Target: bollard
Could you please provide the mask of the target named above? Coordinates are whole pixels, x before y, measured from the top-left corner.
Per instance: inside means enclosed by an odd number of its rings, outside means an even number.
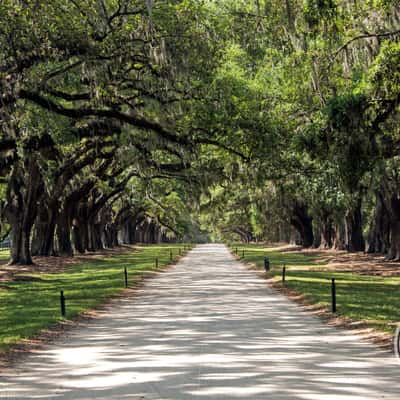
[[[155,261],[155,268],[158,269],[159,263],[158,258],[156,258]]]
[[[127,269],[125,266],[124,271],[124,276],[125,284],[125,288],[128,288],[128,276]]]
[[[64,293],[61,289],[60,294],[60,300],[61,314],[64,318],[66,314],[66,307]]]
[[[286,280],[286,267],[287,266],[283,265],[282,272],[282,283],[284,284]]]
[[[336,289],[335,278],[332,278],[331,283],[331,289],[332,307],[332,313],[336,313],[337,309],[336,304]]]
[[[170,254],[170,259],[172,262],[173,258],[173,254],[171,249]]]
[[[245,252],[246,251],[242,250],[242,257],[244,260],[245,256]]]
[[[270,263],[268,258],[266,256],[264,259],[264,267],[266,272],[269,271],[270,267]]]

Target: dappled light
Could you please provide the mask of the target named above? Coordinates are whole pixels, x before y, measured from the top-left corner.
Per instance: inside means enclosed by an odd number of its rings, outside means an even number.
[[[113,302],[103,316],[72,332],[55,343],[32,355],[14,369],[4,373],[0,380],[0,398],[13,399],[35,398],[40,399],[180,399],[240,398],[247,399],[336,400],[395,399],[400,397],[400,366],[391,355],[366,342],[352,333],[327,326],[267,286],[264,281],[233,259],[222,245],[204,245],[192,250],[177,266],[151,280],[132,297],[119,299]]]
[[[34,275],[20,267],[12,266],[13,272],[10,280],[4,280],[4,290],[0,290],[0,349],[6,349],[11,345],[21,339],[28,339],[49,325],[61,320],[59,297],[60,290],[63,290],[67,300],[66,317],[70,319],[92,308],[100,305],[108,297],[121,293],[124,287],[124,281],[123,268],[127,267],[128,285],[138,285],[144,276],[150,276],[158,274],[160,268],[171,262],[171,251],[174,260],[184,253],[184,244],[161,244],[150,246],[135,246],[126,251],[114,252],[113,257],[90,256],[82,262],[83,257],[77,257],[81,262],[73,266],[64,266],[62,272],[56,268],[53,272],[40,270]],[[19,267],[27,278],[23,281],[17,280],[20,276]],[[3,268],[0,264],[0,282]],[[159,261],[156,267],[155,257]]]

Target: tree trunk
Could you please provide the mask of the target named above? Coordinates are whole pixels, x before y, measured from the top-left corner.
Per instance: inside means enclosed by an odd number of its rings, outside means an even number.
[[[400,261],[400,199],[397,194],[393,194],[391,198],[390,205],[390,246],[388,255],[387,259],[391,260]]]
[[[389,260],[399,261],[400,259],[400,221],[396,220],[391,222],[391,242],[389,252],[387,258]]]
[[[349,210],[345,218],[346,240],[346,247],[348,251],[365,251],[365,243],[363,235],[362,226],[362,214],[361,209],[362,201],[360,196],[357,200],[357,204],[353,209]]]
[[[293,213],[290,222],[291,224],[296,230],[299,234],[301,239],[301,245],[306,248],[312,246],[314,241],[314,237],[312,223],[312,219],[308,213],[307,206],[299,203],[295,203],[293,209]]]
[[[33,263],[31,256],[30,249],[30,227],[26,225],[25,226],[22,222],[18,222],[12,225],[11,234],[11,241],[12,245],[11,250],[11,256],[10,265],[32,265]]]
[[[312,247],[315,248],[319,248],[321,245],[321,240],[322,236],[321,227],[319,223],[317,224],[315,224],[313,229],[314,235],[314,239]]]
[[[142,243],[148,244],[149,242],[149,231],[150,225],[148,221],[146,220],[145,220],[142,227],[143,237]]]
[[[96,222],[91,219],[92,220],[89,220],[87,225],[88,237],[88,241],[86,249],[89,251],[94,252],[99,250],[103,250],[104,248],[102,241],[102,226],[101,222]]]
[[[334,234],[333,230],[332,221],[328,212],[324,212],[320,220],[320,243],[319,247],[323,249],[328,249],[332,247],[333,245],[333,238]]]
[[[125,244],[135,244],[135,240],[136,220],[134,218],[130,218],[129,220],[125,222],[123,229],[124,234],[123,235]]]
[[[89,227],[88,216],[87,218],[88,213],[88,209],[86,202],[79,207],[78,220],[78,235],[76,235],[76,239],[81,242],[79,247],[84,250],[83,251],[79,251],[83,253],[90,248]],[[79,245],[79,243],[76,244]]]
[[[346,238],[345,225],[343,220],[343,223],[337,223],[335,226],[334,231],[334,235],[333,248],[337,250],[346,250]]]
[[[72,257],[74,253],[71,240],[71,219],[69,213],[69,207],[65,205],[58,216],[57,225],[58,252],[62,256]]]
[[[35,224],[31,247],[32,255],[45,256],[56,255],[54,243],[54,239],[56,223],[57,204],[49,204],[51,205],[41,207],[37,218]]]
[[[118,230],[115,225],[115,224],[111,223],[107,223],[104,228],[103,233],[105,247],[110,248],[112,248],[118,246]]]
[[[79,226],[72,226],[72,236],[73,246],[76,252],[78,252],[82,254],[85,253],[84,240],[83,242],[82,233],[82,228],[81,230]]]
[[[11,233],[12,243],[10,264],[25,265],[29,265],[34,264],[31,257],[30,240],[30,235],[37,213],[37,206],[43,191],[43,183],[39,168],[33,154],[27,154],[23,164],[16,163],[12,172],[7,190],[7,205],[5,208],[5,214],[11,227]]]
[[[374,214],[369,232],[368,239],[367,253],[385,253],[389,250],[390,246],[390,218],[387,210],[384,204],[382,193],[377,193],[376,198],[376,205]]]

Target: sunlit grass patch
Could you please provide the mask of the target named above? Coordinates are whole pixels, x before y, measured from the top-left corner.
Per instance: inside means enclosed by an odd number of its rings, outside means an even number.
[[[331,304],[331,279],[335,277],[336,283],[337,305],[337,314],[351,319],[364,321],[370,326],[385,331],[394,332],[396,326],[400,319],[400,277],[386,277],[355,274],[348,272],[334,272],[316,271],[314,267],[325,264],[318,261],[318,256],[312,255],[304,255],[297,253],[290,253],[270,251],[261,245],[241,245],[231,245],[233,251],[238,250],[238,254],[241,258],[244,252],[244,261],[256,264],[259,268],[264,268],[264,258],[268,257],[271,264],[270,275],[281,281],[282,277],[282,266],[286,265],[286,273],[285,286],[303,294],[310,302],[330,308]]]
[[[10,250],[8,249],[0,249],[0,261],[7,260],[10,258]]]
[[[109,256],[86,262],[71,268],[62,273],[29,275],[38,279],[33,281],[7,282],[0,291],[0,349],[4,350],[17,341],[31,337],[50,325],[63,319],[60,314],[60,291],[63,290],[66,300],[66,318],[70,319],[87,310],[95,307],[102,303],[109,297],[122,291],[124,287],[124,268],[127,267],[129,284],[132,284],[139,279],[143,273],[155,270],[157,257],[159,268],[171,262],[171,251],[174,259],[183,250],[184,244],[172,244],[170,245],[160,245],[138,246],[135,251]]]

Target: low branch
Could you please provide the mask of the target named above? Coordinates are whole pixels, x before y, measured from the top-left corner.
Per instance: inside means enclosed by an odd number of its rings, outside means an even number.
[[[31,101],[45,109],[60,115],[75,119],[80,119],[94,116],[113,119],[126,123],[140,129],[148,130],[154,132],[164,139],[179,144],[187,146],[191,144],[187,138],[177,135],[169,131],[161,125],[156,122],[150,121],[142,117],[126,113],[113,109],[78,108],[66,108],[47,98],[38,93],[21,90],[19,94],[21,98]]]
[[[351,44],[356,41],[369,38],[381,38],[393,36],[396,36],[400,34],[400,30],[399,30],[394,31],[381,33],[368,33],[359,35],[350,39],[340,47],[333,53],[333,58],[335,58],[340,52],[344,50]]]
[[[200,139],[196,139],[194,143],[203,144],[207,144],[212,145],[218,147],[238,156],[247,162],[249,161],[249,157],[238,151],[227,146],[220,142],[216,140],[204,138]]]

